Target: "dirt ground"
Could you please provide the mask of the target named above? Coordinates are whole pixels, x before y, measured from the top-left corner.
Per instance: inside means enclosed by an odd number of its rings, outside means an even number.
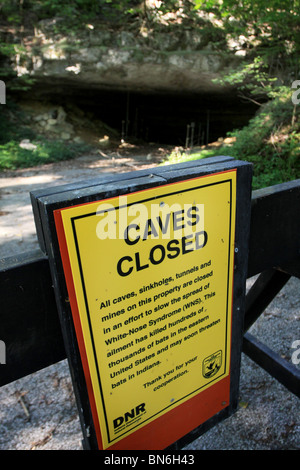
[[[63,361],[1,388],[0,389],[0,450],[80,450],[82,436],[67,363]],[[299,401],[296,397],[244,355],[242,359],[239,408],[233,416],[219,424],[188,446],[186,450],[300,450],[300,422]],[[126,149],[83,156],[75,160],[18,171],[2,173],[0,177],[0,258],[32,250],[38,247],[29,195],[31,190],[94,177],[99,173],[124,172],[154,166],[160,161],[167,150],[152,146],[142,152],[138,149]],[[292,343],[300,338],[299,322],[300,318],[300,280],[292,279],[269,306],[250,331],[277,352],[290,361],[293,353]],[[248,286],[254,281],[250,279]]]

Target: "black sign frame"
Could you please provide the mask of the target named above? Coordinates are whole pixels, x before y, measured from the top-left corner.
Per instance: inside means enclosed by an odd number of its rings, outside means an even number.
[[[171,450],[180,449],[198,437],[219,422],[232,415],[237,410],[238,400],[240,366],[243,336],[243,323],[245,307],[245,294],[248,260],[248,249],[250,225],[252,166],[246,162],[235,160],[231,157],[221,156],[172,165],[160,166],[146,170],[117,174],[106,174],[93,179],[31,192],[31,198],[40,248],[48,256],[62,331],[83,434],[83,449],[98,449],[95,427],[93,420],[84,373],[71,311],[53,214],[55,210],[132,193],[138,191],[194,178],[232,170],[236,170],[237,177],[236,196],[236,219],[233,298],[232,313],[231,367],[230,378],[230,404],[210,419],[196,427],[193,431],[170,444],[166,449]]]

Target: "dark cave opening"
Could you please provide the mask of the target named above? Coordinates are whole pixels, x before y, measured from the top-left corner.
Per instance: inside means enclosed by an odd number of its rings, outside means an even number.
[[[226,133],[246,125],[257,110],[257,106],[249,102],[243,102],[234,92],[208,92],[201,94],[185,93],[139,92],[76,87],[64,87],[60,85],[59,89],[47,87],[39,85],[32,94],[42,100],[48,100],[53,103],[68,107],[74,105],[93,116],[118,132],[121,140],[137,139],[144,142],[178,146],[201,146],[215,141],[221,137],[226,137]]]
[[[147,142],[152,142],[182,146],[196,146],[205,145],[216,140],[221,137],[225,137],[228,132],[246,125],[257,110],[256,106],[243,103],[232,96],[225,96],[209,94],[204,95],[168,94],[140,94],[129,93],[119,97],[118,103],[108,97],[107,107],[111,107],[111,113],[107,114],[107,123],[115,128],[121,128],[121,135],[143,139]],[[122,117],[122,123],[115,120]]]

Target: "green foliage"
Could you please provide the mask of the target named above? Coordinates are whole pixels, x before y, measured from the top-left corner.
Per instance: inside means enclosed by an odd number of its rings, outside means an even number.
[[[213,150],[205,150],[197,151],[190,153],[186,152],[182,149],[178,148],[175,148],[172,152],[162,164],[163,165],[175,164],[184,162],[188,161],[192,161],[206,158],[211,156],[215,156],[215,151]]]
[[[300,124],[299,120],[300,116],[299,108],[292,104],[290,91],[285,91],[261,108],[260,112],[249,122],[249,125],[240,130],[231,133],[231,136],[236,138],[236,142],[228,152],[231,156],[252,162],[254,166],[254,188],[261,187],[295,179],[300,178]]]
[[[0,7],[2,15],[9,23],[16,24],[21,24],[28,13],[32,14],[32,21],[38,21],[44,19],[59,17],[64,19],[64,23],[62,23],[62,27],[68,28],[76,26],[82,26],[82,22],[94,19],[101,19],[104,15],[106,19],[112,19],[116,16],[124,18],[128,13],[132,13],[138,10],[139,2],[127,0],[120,0],[116,1],[110,0],[71,0],[67,2],[62,2],[59,0],[29,0],[25,1],[13,0],[1,0]]]
[[[297,78],[300,70],[300,35],[299,18],[300,0],[244,0],[168,0],[161,2],[150,8],[145,0],[71,0],[65,3],[58,0],[0,0],[0,12],[2,19],[9,25],[20,26],[28,23],[32,25],[43,19],[61,18],[56,24],[54,32],[62,31],[73,35],[88,22],[106,22],[119,28],[134,21],[138,35],[142,24],[150,25],[149,31],[155,31],[155,27],[171,28],[172,20],[160,22],[162,16],[169,13],[171,18],[179,14],[178,28],[201,28],[202,37],[223,51],[224,57],[232,58],[233,52],[228,46],[229,42],[242,48],[245,55],[245,61],[238,60],[236,68],[223,76],[221,82],[226,85],[234,86],[242,97],[255,102],[261,106],[259,113],[244,129],[236,131],[231,135],[237,140],[231,147],[224,147],[216,151],[190,155],[179,152],[172,155],[173,162],[185,158],[202,158],[214,154],[226,153],[240,159],[246,159],[254,163],[254,188],[300,177],[299,172],[300,135],[299,110],[291,102],[289,91],[292,81]],[[44,142],[34,136],[28,137],[30,133],[26,126],[18,128],[16,135],[12,132],[8,121],[1,116],[0,129],[0,167],[7,168],[10,154],[12,165],[16,166],[38,161],[51,161],[55,154],[69,158],[73,151],[63,144]],[[10,86],[23,89],[31,84],[29,77],[22,82],[2,67],[0,71],[1,78],[10,78]],[[10,57],[17,53],[16,45],[5,42],[0,37],[0,59]],[[19,147],[21,137],[33,139],[37,146],[33,152]],[[262,105],[268,99],[272,101]],[[18,53],[23,53],[19,46]]]
[[[57,140],[46,139],[36,134],[27,124],[25,115],[15,104],[10,103],[4,106],[0,106],[0,172],[4,170],[14,170],[18,168],[25,168],[52,162],[70,159],[78,156],[83,153],[88,151],[89,147],[85,144],[70,144]],[[20,144],[26,139],[29,140],[33,147],[32,149],[23,148]]]
[[[75,157],[87,150],[87,146],[80,144],[66,144],[60,141],[54,141],[46,140],[39,138],[41,139],[35,139],[31,142],[36,148],[33,150],[20,147],[20,143],[15,140],[10,141],[4,144],[0,145],[0,171],[7,170],[14,170],[20,168],[27,168],[43,164],[60,161],[67,160]]]
[[[26,125],[26,117],[23,112],[21,112],[19,108],[15,103],[11,101],[5,105],[0,105],[0,144],[4,144],[9,141],[14,139],[21,140],[24,138],[29,139],[33,138],[34,134]]]
[[[245,61],[232,70],[223,77],[223,83],[237,86],[244,97],[261,102],[262,97],[270,97],[275,90],[282,85],[289,86],[293,77],[297,77],[300,69],[300,62],[299,58],[300,46],[299,10],[300,0],[272,0],[266,3],[261,0],[250,0],[242,1],[229,0],[215,1],[195,0],[196,8],[214,15],[216,19],[221,20],[227,39],[240,44],[246,54]]]
[[[213,80],[215,83],[228,84],[232,86],[237,86],[240,96],[258,104],[258,105],[262,104],[258,100],[275,97],[278,92],[280,92],[281,88],[282,87],[277,84],[278,78],[269,76],[268,67],[260,56],[254,58],[253,62],[245,62],[235,69],[226,74],[220,80]]]
[[[261,107],[258,113],[244,128],[232,132],[228,134],[235,142],[229,146],[225,144],[217,149],[203,150],[191,154],[181,151],[173,152],[167,160],[166,164],[175,163],[213,156],[226,155],[253,163],[253,190],[300,178],[300,109],[291,102],[291,91],[287,89],[282,89],[275,98]]]

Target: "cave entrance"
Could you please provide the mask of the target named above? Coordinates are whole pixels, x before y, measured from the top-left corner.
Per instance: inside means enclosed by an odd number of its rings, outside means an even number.
[[[233,95],[227,96],[211,94],[202,95],[184,94],[145,94],[128,92],[120,95],[108,94],[103,99],[106,104],[106,121],[102,115],[101,119],[113,127],[119,129],[123,138],[137,138],[149,142],[189,147],[205,145],[215,141],[221,137],[225,137],[228,132],[246,125],[257,110],[257,106],[248,103],[244,103]]]
[[[46,98],[63,106],[75,105],[117,131],[121,139],[128,140],[137,139],[144,142],[187,147],[206,145],[221,137],[225,137],[227,132],[245,126],[258,108],[249,102],[243,102],[232,92],[205,93],[201,94],[185,93],[140,92],[130,91],[102,90],[90,88],[73,87],[57,90],[50,94],[48,86],[46,93],[45,89],[39,88],[36,92],[42,100]]]

